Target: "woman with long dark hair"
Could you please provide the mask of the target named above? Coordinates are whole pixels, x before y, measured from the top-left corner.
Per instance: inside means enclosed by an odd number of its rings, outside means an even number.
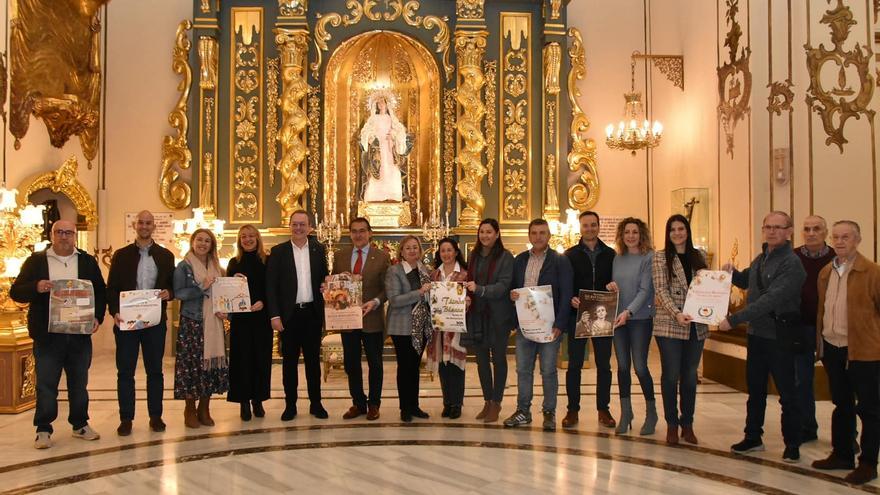
[[[652,276],[658,303],[654,321],[654,332],[661,356],[661,389],[667,430],[666,441],[670,444],[678,444],[680,427],[683,441],[694,444],[699,443],[693,431],[697,378],[697,371],[708,330],[707,325],[694,323],[691,315],[681,313],[689,286],[695,273],[708,267],[704,257],[693,245],[691,227],[686,217],[677,213],[666,221],[664,250],[655,254],[652,269]],[[680,417],[678,404],[680,400]]]
[[[469,258],[467,290],[472,294],[467,317],[467,333],[461,337],[461,343],[472,349],[476,357],[480,382],[485,403],[483,408],[475,418],[494,423],[499,417],[508,372],[507,355],[508,338],[515,326],[514,309],[509,296],[513,275],[513,256],[504,248],[498,222],[491,217],[481,221],[478,228],[478,240]]]

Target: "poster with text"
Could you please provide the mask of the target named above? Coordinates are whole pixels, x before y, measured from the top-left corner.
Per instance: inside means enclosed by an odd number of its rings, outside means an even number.
[[[119,311],[120,318],[119,327],[120,331],[126,331],[137,330],[151,327],[160,323],[162,312],[162,301],[159,296],[161,290],[157,289],[150,289],[148,290],[140,290],[124,291],[120,292]]]
[[[462,333],[466,331],[466,306],[467,292],[463,282],[431,282],[430,303],[432,323],[434,330],[438,331]]]
[[[605,337],[613,336],[613,321],[617,315],[618,293],[614,292],[587,290],[581,289],[579,293],[579,304],[577,314],[577,321],[575,329],[575,338],[582,338]]]
[[[343,273],[330,276],[324,295],[326,329],[333,331],[349,331],[363,328],[362,291],[362,276],[348,273]]]
[[[251,303],[249,290],[246,277],[218,277],[211,286],[211,290],[212,308],[215,313],[238,313],[251,312]]]
[[[520,329],[524,337],[535,342],[544,343],[553,341],[552,329],[555,317],[552,285],[513,289],[520,294],[515,304]]]
[[[48,331],[52,333],[73,334],[93,334],[95,318],[95,301],[93,284],[90,280],[70,279],[53,280],[49,300],[49,326]]]
[[[700,270],[693,278],[689,287],[682,313],[692,316],[694,322],[712,325],[717,325],[726,318],[729,306],[732,281],[731,274],[722,270]]]

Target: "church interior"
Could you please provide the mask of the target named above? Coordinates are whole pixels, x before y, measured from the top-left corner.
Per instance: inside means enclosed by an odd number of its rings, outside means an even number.
[[[243,423],[234,404],[215,401],[215,428],[185,429],[181,401],[173,400],[174,338],[179,309],[171,303],[164,362],[167,433],[147,431],[143,368],[138,368],[135,432],[125,437],[114,434],[118,419],[113,319],[107,318],[92,339],[94,348],[88,382],[91,423],[102,436],[98,442],[80,442],[66,435],[67,393],[62,378],[55,447],[33,449],[34,358],[23,307],[8,294],[25,258],[46,245],[52,220],[75,222],[77,248],[95,256],[106,277],[114,252],[134,241],[137,213],[148,209],[156,220],[154,239],[182,259],[197,227],[216,233],[222,265],[234,256],[238,228],[253,224],[268,247],[289,241],[291,213],[308,211],[314,236],[331,251],[350,246],[349,222],[358,216],[370,219],[373,246],[395,255],[405,235],[416,236],[430,255],[440,239],[452,235],[466,253],[474,249],[481,219],[497,218],[505,246],[515,255],[529,248],[528,223],[538,217],[549,221],[550,248],[561,252],[581,239],[578,214],[591,209],[601,217],[600,239],[612,244],[617,223],[628,216],[645,220],[660,250],[667,217],[680,212],[690,222],[694,244],[716,271],[729,262],[744,268],[762,249],[762,220],[769,211],[786,211],[795,222],[793,244],[802,245],[799,227],[809,215],[861,224],[860,253],[877,263],[880,216],[876,121],[880,80],[880,0],[23,0],[7,0],[2,74],[4,145],[0,228],[0,493],[176,493],[239,492],[522,493],[540,488],[562,493],[878,493],[877,480],[857,487],[844,482],[842,471],[818,471],[809,465],[830,452],[832,404],[821,362],[815,370],[818,440],[802,445],[800,464],[781,462],[780,404],[768,398],[764,441],[768,451],[742,457],[727,447],[740,438],[746,403],[746,330],[711,331],[704,348],[695,408],[700,445],[667,445],[661,436],[618,435],[592,420],[598,375],[589,358],[582,371],[585,418],[577,428],[546,432],[537,425],[513,429],[472,419],[482,404],[476,364],[468,358],[463,412],[458,421],[440,418],[442,399],[438,377],[423,370],[421,398],[432,418],[407,424],[397,421],[393,347],[385,343],[385,414],[375,422],[340,419],[350,400],[339,340],[328,334],[321,344],[326,422],[303,414],[290,423],[278,420],[284,402],[280,364],[274,365],[266,417]],[[504,415],[511,413],[517,393],[512,338]],[[648,361],[660,393],[660,359],[654,346]],[[734,292],[730,308],[742,308],[745,294]],[[568,363],[563,345],[559,377]]]

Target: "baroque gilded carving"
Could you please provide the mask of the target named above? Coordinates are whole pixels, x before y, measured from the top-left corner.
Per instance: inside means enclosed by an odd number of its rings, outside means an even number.
[[[28,353],[21,357],[22,361],[21,371],[22,369],[21,388],[19,395],[19,399],[26,399],[35,396],[36,390],[36,383],[35,360],[33,353]]]
[[[218,43],[215,38],[208,36],[200,36],[198,49],[200,64],[200,89],[211,90],[216,88],[217,83],[219,58],[218,51]]]
[[[87,225],[87,230],[96,230],[98,222],[98,216],[97,209],[86,188],[78,179],[78,163],[75,157],[71,155],[57,170],[47,173],[37,175],[25,182],[26,186],[22,187],[23,193],[20,200],[22,205],[27,204],[31,195],[37,191],[47,189],[55,193],[63,194],[71,200],[78,214],[83,216]]]
[[[296,210],[306,205],[301,205],[301,198],[308,188],[307,180],[300,168],[308,153],[306,146],[302,138],[308,123],[308,115],[303,109],[303,99],[308,95],[309,87],[305,80],[305,65],[308,52],[308,33],[304,30],[291,30],[277,27],[275,41],[281,55],[281,72],[283,84],[282,95],[279,101],[282,112],[282,121],[278,139],[281,145],[281,158],[276,166],[281,175],[281,189],[276,198],[282,210],[282,219],[287,219]]]
[[[452,201],[454,174],[455,152],[456,112],[456,89],[444,89],[443,106],[444,146],[444,155],[443,159],[444,167],[444,190],[446,194],[446,214],[450,212]]]
[[[211,12],[210,1],[211,0],[200,0],[200,9],[202,13],[209,13]]]
[[[482,19],[484,16],[484,0],[456,0],[456,14],[459,19]]]
[[[485,138],[482,131],[483,118],[485,113],[482,90],[485,82],[482,66],[488,32],[484,31],[458,31],[455,37],[455,46],[458,62],[459,78],[460,82],[457,88],[456,99],[462,110],[457,122],[457,130],[462,142],[455,160],[462,174],[455,188],[464,206],[459,216],[459,226],[476,227],[481,219],[486,204],[481,189],[482,180],[488,171],[482,162],[482,153],[485,146]]]
[[[543,76],[545,92],[550,95],[557,95],[560,91],[560,84],[561,52],[561,48],[559,42],[551,42],[544,46],[543,61]]]
[[[263,128],[261,108],[262,104],[263,52],[262,29],[263,9],[258,7],[244,7],[231,9],[233,29],[230,34],[231,71],[234,83],[229,95],[231,119],[229,142],[231,146],[229,197],[230,201],[230,223],[259,222],[262,216],[261,187],[262,168],[261,164]],[[236,180],[236,178],[249,177],[251,171],[257,176],[253,181]]]
[[[719,103],[718,107],[719,119],[726,137],[726,151],[732,158],[734,151],[734,133],[737,123],[745,118],[750,111],[749,105],[752,86],[752,75],[749,67],[751,51],[749,46],[740,48],[739,41],[743,34],[742,28],[737,20],[737,15],[739,11],[739,0],[726,0],[727,9],[726,14],[726,22],[729,26],[724,45],[728,48],[728,59],[722,66],[717,68]]]
[[[872,99],[874,90],[874,77],[870,71],[870,60],[873,55],[869,46],[861,46],[857,41],[851,50],[844,50],[844,45],[848,40],[851,28],[857,24],[850,7],[844,4],[842,0],[837,0],[836,7],[825,12],[819,23],[827,25],[830,31],[833,49],[829,50],[821,43],[816,49],[808,43],[804,45],[810,84],[807,90],[807,102],[811,110],[820,116],[827,137],[825,141],[826,145],[835,144],[843,154],[843,145],[848,142],[844,135],[844,129],[847,121],[852,118],[860,119],[863,114],[870,122],[876,112],[868,109]],[[836,87],[825,88],[821,80],[821,73],[824,66],[829,63],[839,68]],[[855,89],[847,83],[846,67],[854,67],[859,79]]]
[[[496,140],[497,131],[496,107],[496,98],[497,72],[498,62],[493,60],[484,62],[484,72],[486,80],[485,93],[485,107],[492,110],[485,113],[486,157],[487,179],[490,188],[494,183],[494,169],[497,149]]]
[[[505,222],[526,222],[530,219],[531,155],[530,137],[531,119],[531,98],[528,90],[532,76],[532,58],[529,41],[530,31],[530,13],[504,12],[500,15],[502,36],[500,56],[501,60],[501,115],[504,131],[501,135],[501,162],[503,185],[500,191],[500,221]]]
[[[557,188],[557,173],[558,167],[556,155],[551,153],[546,155],[544,162],[544,168],[546,172],[545,182],[546,186],[543,216],[551,218],[559,217],[559,202]]]
[[[277,156],[276,150],[278,135],[278,125],[277,112],[276,108],[279,103],[279,90],[278,86],[279,70],[279,58],[276,57],[266,60],[266,135],[265,140],[266,146],[267,162],[269,165],[269,185],[274,187]]]
[[[199,206],[206,214],[211,215],[216,214],[215,210],[214,185],[214,161],[212,152],[205,152],[202,158],[202,171],[200,183]]]
[[[317,211],[317,197],[318,183],[320,175],[320,127],[321,123],[320,116],[320,104],[319,89],[314,87],[309,87],[308,106],[308,124],[309,168],[308,179],[309,187],[311,191],[311,207],[312,211]]]
[[[16,0],[12,12],[10,44],[12,52],[11,59],[10,132],[15,138],[15,149],[20,149],[22,139],[27,133],[31,114],[44,121],[47,128],[52,146],[61,148],[73,134],[78,136],[85,157],[91,162],[97,155],[101,86],[99,9],[110,0],[80,0],[76,2],[59,2],[55,0]]]
[[[550,16],[551,20],[556,20],[560,18],[561,7],[562,5],[562,0],[550,0],[551,12]]]
[[[308,5],[308,0],[278,0],[279,11],[282,16],[301,16],[305,15]]]
[[[187,35],[188,31],[192,29],[192,23],[188,20],[184,20],[178,25],[175,44],[172,57],[172,70],[183,77],[177,87],[180,94],[178,100],[168,118],[169,124],[178,131],[176,136],[169,135],[164,138],[162,146],[162,160],[159,187],[161,200],[166,207],[176,210],[188,207],[191,202],[191,186],[180,177],[180,170],[189,169],[192,159],[187,140],[188,120],[187,115],[188,101],[192,79],[192,70],[188,64],[188,60],[191,43]]]
[[[793,84],[789,78],[784,81],[771,82],[768,86],[770,89],[770,93],[768,97],[768,103],[767,110],[771,113],[775,113],[778,117],[784,111],[791,111],[794,94],[792,90]]]
[[[571,39],[568,52],[571,63],[571,67],[567,81],[568,94],[571,108],[570,149],[567,158],[570,171],[580,173],[575,183],[568,188],[568,202],[571,207],[581,210],[592,208],[598,200],[600,192],[600,185],[596,162],[596,143],[585,135],[591,125],[578,101],[581,93],[577,85],[578,81],[584,79],[586,75],[585,54],[582,36],[577,28],[570,28],[568,34]]]

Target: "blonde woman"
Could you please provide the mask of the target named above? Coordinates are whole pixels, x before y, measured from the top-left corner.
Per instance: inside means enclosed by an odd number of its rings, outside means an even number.
[[[213,426],[214,422],[210,415],[209,404],[211,395],[225,393],[228,388],[228,371],[222,319],[227,315],[213,313],[210,299],[211,287],[217,278],[223,276],[217,253],[217,242],[213,233],[206,229],[198,229],[191,236],[189,251],[174,271],[173,284],[175,298],[181,300],[180,317],[180,327],[177,339],[177,354],[175,364],[175,377],[174,398],[186,400],[184,415],[186,427],[197,428],[201,425]]]

